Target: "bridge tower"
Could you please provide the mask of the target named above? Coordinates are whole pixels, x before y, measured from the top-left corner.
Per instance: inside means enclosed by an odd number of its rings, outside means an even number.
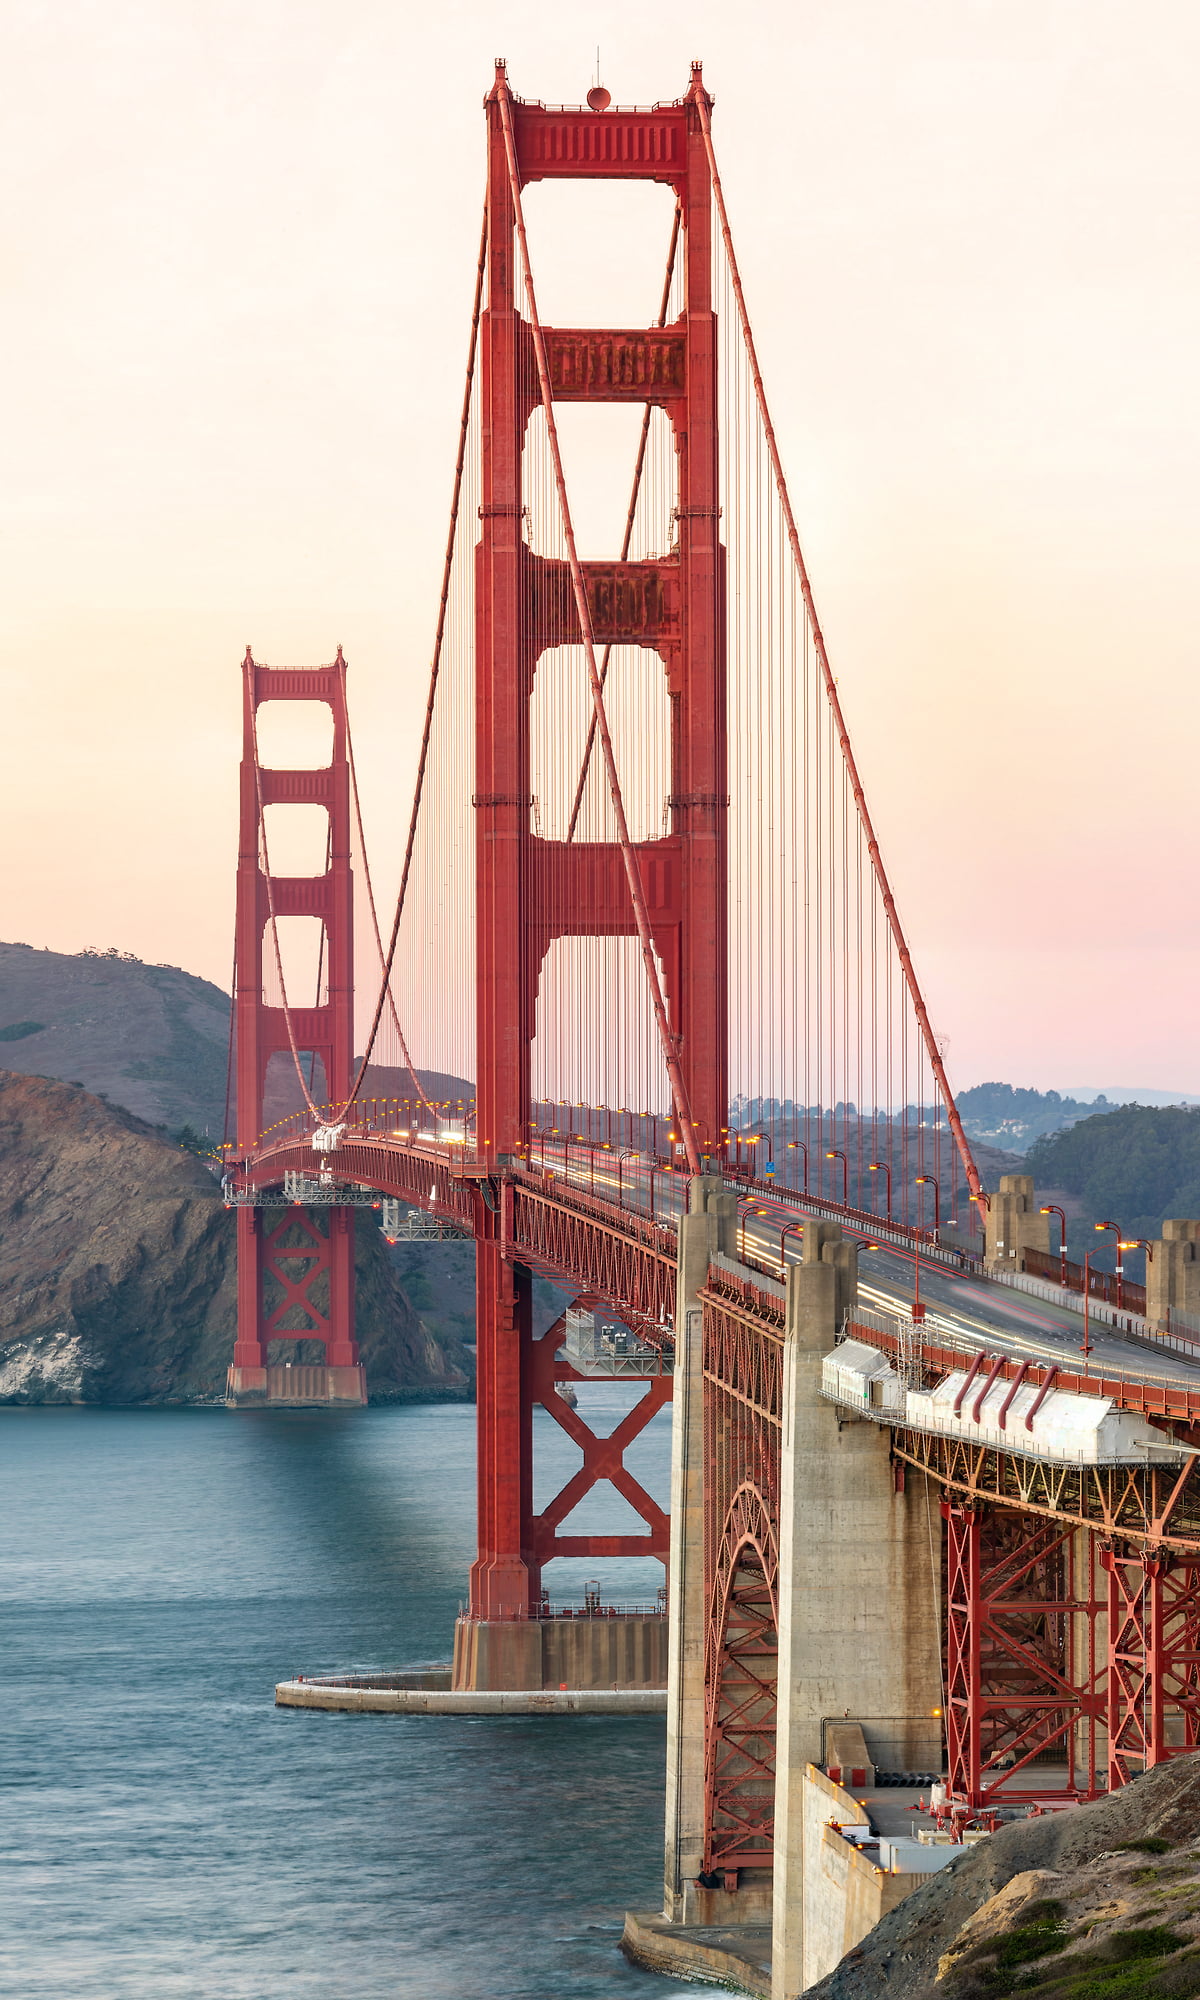
[[[645,646],[659,658],[671,701],[670,831],[635,848],[647,913],[701,1153],[720,1155],[727,1116],[726,707],[722,551],[719,542],[716,326],[711,297],[712,194],[698,105],[704,91],[698,65],[685,99],[647,109],[608,109],[606,92],[592,93],[600,108],[549,108],[512,99],[502,63],[486,106],[488,125],[488,301],[481,328],[482,484],[477,565],[475,812],[477,833],[478,1137],[480,1153],[494,1170],[518,1159],[531,1131],[530,1055],[541,966],[555,939],[637,934],[620,845],[541,839],[531,821],[530,707],[537,661],[548,649],[581,643],[580,623],[567,562],[536,555],[524,539],[523,454],[528,424],[541,399],[533,326],[521,307],[516,189],[544,178],[646,180],[667,184],[680,205],[684,308],[676,323],[658,327],[543,329],[552,400],[658,404],[672,425],[677,461],[677,543],[665,560],[582,563],[594,643]],[[524,1620],[538,1599],[540,1561],[556,1550],[539,1538],[531,1501],[533,1376],[530,1360],[530,1270],[502,1257],[498,1216],[478,1245],[479,1553],[471,1574],[470,1613],[474,1621]],[[656,1539],[608,1537],[595,1553],[666,1552],[662,1524]]]
[[[345,663],[340,646],[334,664],[315,668],[273,668],[256,663],[248,647],[243,664],[244,718],[235,940],[236,1132],[239,1153],[253,1148],[263,1132],[267,1070],[272,1055],[281,1054],[313,1085],[318,1058],[325,1073],[325,1098],[335,1106],[348,1099],[353,1082],[353,892]],[[354,1208],[239,1205],[237,1217],[237,1335],[226,1400],[237,1405],[300,1401],[363,1404],[367,1396],[354,1331]],[[264,702],[323,703],[332,711],[333,737],[330,764],[312,769],[264,769],[259,761],[257,716]],[[267,1004],[263,973],[276,954],[275,923],[288,915],[318,918],[324,926],[322,965],[325,995],[310,1006]],[[272,875],[263,829],[267,807],[321,805],[329,816],[325,872],[304,878]],[[324,1365],[294,1369],[268,1366],[272,1339],[318,1340],[324,1345]]]

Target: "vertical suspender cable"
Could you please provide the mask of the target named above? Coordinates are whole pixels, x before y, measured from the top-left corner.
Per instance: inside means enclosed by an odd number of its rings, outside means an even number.
[[[971,1192],[979,1194],[982,1184],[936,1042],[875,833],[848,734],[817,613],[786,484],[747,310],[712,139],[708,102],[702,90],[694,89],[692,95],[698,112],[741,329],[774,478],[810,624],[821,675],[860,819],[867,837],[868,850],[926,1052],[940,1088]]]
[[[515,223],[521,250],[524,282],[557,499],[591,690],[596,727],[608,782],[641,951],[671,1090],[676,1122],[691,1174],[701,1172],[700,1156],[680,1060],[679,1041],[670,1024],[655,955],[655,949],[637,857],[630,838],[596,658],[590,610],[577,549],[558,440],[545,341],[537,309],[524,217],[509,91],[502,75],[497,81],[497,96],[503,129]]]
[[[452,501],[427,700],[408,835],[392,930],[383,966],[381,986],[360,1069],[345,1108],[349,1109],[357,1099],[376,1040],[385,1006],[390,998],[390,983],[412,863],[428,759],[452,574],[469,428],[487,252],[487,208],[485,203],[481,232],[457,456],[453,484]],[[405,1062],[423,1104],[433,1111],[409,1056],[397,1018],[396,1025]]]

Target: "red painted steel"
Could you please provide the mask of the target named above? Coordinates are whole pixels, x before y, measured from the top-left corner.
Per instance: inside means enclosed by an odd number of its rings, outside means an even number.
[[[1168,1757],[1195,1750],[1200,1742],[1200,1556],[1108,1548],[1101,1558],[1108,1578],[1108,1693],[1109,1787],[1115,1788]]]
[[[328,1095],[338,1101],[349,1094],[353,1070],[353,883],[351,863],[351,804],[345,664],[340,647],[334,663],[318,668],[272,668],[256,663],[248,647],[243,664],[243,752],[240,776],[240,830],[235,943],[236,1122],[238,1150],[251,1154],[261,1140],[266,1072],[272,1054],[286,1054],[304,1083],[300,1054],[322,1061]],[[328,1366],[357,1367],[359,1358],[354,1333],[354,1212],[347,1207],[322,1210],[326,1230],[314,1219],[264,1231],[261,1209],[238,1210],[238,1319],[234,1368],[265,1369],[268,1341],[275,1336],[322,1340]],[[333,713],[333,747],[330,765],[314,769],[262,769],[258,757],[257,714],[263,702],[324,703]],[[268,1006],[264,996],[264,961],[268,952],[278,965],[275,919],[294,913],[315,917],[323,922],[326,999],[322,1004]],[[317,804],[329,815],[328,863],[324,874],[305,878],[271,877],[263,823],[264,808],[277,804]],[[282,1313],[275,1301],[282,1284],[290,1310]],[[314,1156],[308,1146],[302,1165],[311,1172]],[[302,1246],[285,1253],[283,1242],[298,1238]],[[312,1242],[325,1246],[315,1256]]]
[[[946,1527],[947,1756],[951,1795],[974,1807],[994,1801],[1044,1797],[1050,1781],[1037,1782],[1032,1765],[1053,1758],[1067,1764],[1066,1794],[1075,1798],[1096,1796],[1098,1727],[1104,1712],[1103,1661],[1097,1657],[1096,1622],[1101,1606],[1091,1581],[1088,1531],[1034,1519],[1016,1511],[949,1501],[941,1505]]]
[[[518,1163],[531,1131],[530,1054],[541,960],[556,937],[638,934],[637,897],[616,884],[631,865],[645,893],[647,931],[663,967],[667,1013],[699,1151],[720,1153],[727,1116],[725,672],[718,485],[715,325],[711,297],[711,189],[697,102],[698,72],[686,102],[641,112],[552,111],[511,99],[502,68],[488,102],[488,295],[480,342],[483,455],[476,603],[477,1142],[491,1168]],[[668,840],[636,843],[624,861],[619,846],[542,841],[533,831],[530,807],[530,696],[539,651],[578,639],[643,643],[659,653],[672,692],[672,825]],[[522,537],[522,449],[541,367],[550,399],[660,402],[675,428],[679,473],[679,552],[655,563],[551,564],[531,557]],[[682,323],[673,329],[549,330],[540,343],[519,311],[518,186],[546,176],[666,179],[679,197],[686,300]],[[502,1619],[528,1613],[535,1584],[522,1540],[534,1399],[519,1367],[521,1279],[506,1272],[497,1221],[488,1217],[476,1275],[481,1539],[471,1581],[471,1614]],[[528,1271],[563,1254],[550,1237],[579,1228],[523,1189],[511,1212],[528,1226]],[[628,1282],[614,1286],[618,1306],[647,1288]]]
[[[598,1435],[558,1392],[560,1384],[587,1380],[561,1356],[566,1324],[564,1315],[543,1337],[526,1344],[525,1363],[529,1393],[582,1451],[583,1464],[539,1514],[528,1510],[522,1532],[536,1600],[541,1594],[541,1569],[546,1562],[561,1556],[595,1558],[653,1556],[666,1563],[668,1552],[669,1518],[624,1465],[623,1453],[670,1398],[671,1380],[669,1373],[650,1378],[644,1395],[607,1436]],[[562,1522],[597,1484],[607,1479],[645,1523],[645,1534],[563,1534]],[[584,1297],[576,1303],[586,1306],[592,1302]]]
[[[704,1434],[704,1565],[706,1604],[705,1872],[735,1877],[741,1868],[770,1868],[772,1855],[777,1661],[778,1516],[783,1384],[783,1295],[711,1270],[703,1298]]]

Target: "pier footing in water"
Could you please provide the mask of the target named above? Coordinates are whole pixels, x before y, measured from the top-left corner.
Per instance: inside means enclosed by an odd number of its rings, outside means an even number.
[[[626,1957],[647,1969],[679,1979],[717,1984],[762,2000],[771,2000],[771,1925],[769,1913],[761,1924],[730,1926],[674,1923],[660,1914],[627,1913],[621,1945]]]
[[[226,1404],[232,1408],[258,1407],[363,1407],[367,1402],[364,1365],[283,1364],[263,1367],[230,1366],[227,1377]]]
[[[667,1674],[667,1620],[660,1614],[598,1613],[503,1621],[460,1618],[456,1626],[452,1687],[457,1691],[516,1691],[534,1689],[553,1691],[659,1691],[665,1697]]]

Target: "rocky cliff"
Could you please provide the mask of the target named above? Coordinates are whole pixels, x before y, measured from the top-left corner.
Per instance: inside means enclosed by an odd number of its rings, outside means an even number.
[[[1032,2000],[1124,2000],[1124,1996],[1185,2000],[1200,1993],[1200,1756],[1187,1755],[1158,1766],[1127,1787],[1094,1804],[1009,1824],[958,1858],[895,1908],[827,1977],[807,1991],[806,2000],[966,2000],[1006,2000],[1017,1993]]]
[[[224,1209],[217,1182],[204,1164],[138,1118],[68,1084],[0,1070],[0,1402],[167,1403],[221,1395],[232,1350],[235,1313],[234,1217]],[[406,1299],[373,1218],[365,1211],[358,1230],[357,1324],[372,1400],[466,1394],[470,1361],[452,1335],[436,1341]]]

